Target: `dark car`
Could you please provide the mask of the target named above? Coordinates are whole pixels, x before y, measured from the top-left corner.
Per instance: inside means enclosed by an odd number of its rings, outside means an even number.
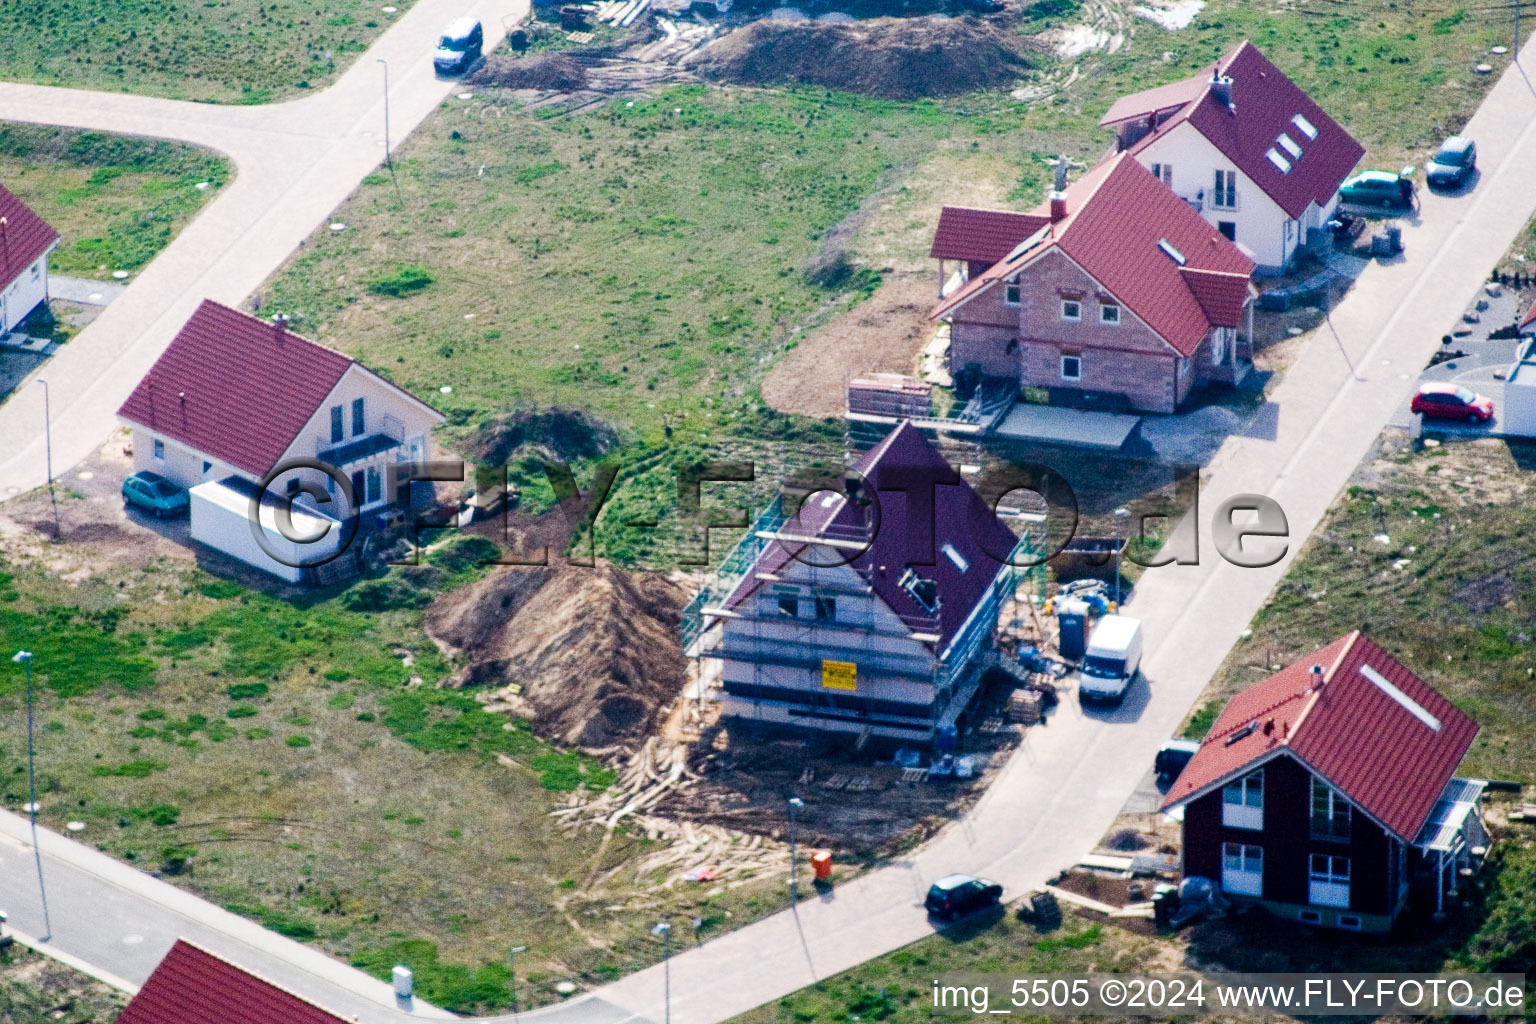
[[[1411,411],[1429,418],[1450,419],[1463,419],[1472,424],[1485,423],[1494,417],[1494,406],[1492,400],[1463,386],[1452,384],[1426,384],[1421,386],[1411,403]]]
[[[1160,778],[1175,779],[1183,770],[1200,746],[1199,741],[1187,740],[1170,740],[1163,743],[1156,755],[1154,765],[1156,773]]]
[[[1339,191],[1341,201],[1357,205],[1406,208],[1413,205],[1413,188],[1411,180],[1400,175],[1381,171],[1366,171],[1347,180]]]
[[[189,507],[189,497],[186,490],[173,482],[151,471],[140,471],[128,477],[123,483],[122,492],[125,503],[139,508],[159,518],[167,518],[186,512]]]
[[[952,874],[936,881],[930,888],[925,901],[925,908],[931,916],[948,920],[954,920],[966,914],[996,905],[1001,900],[1002,890],[1001,885],[982,878],[961,874]]]
[[[468,73],[481,59],[483,43],[483,33],[481,23],[473,18],[464,17],[455,20],[443,32],[434,56],[434,70],[441,75],[456,75]]]
[[[1429,185],[1438,188],[1453,189],[1462,187],[1470,178],[1476,168],[1476,146],[1471,140],[1460,136],[1452,136],[1444,141],[1435,155],[1426,165],[1426,180]]]

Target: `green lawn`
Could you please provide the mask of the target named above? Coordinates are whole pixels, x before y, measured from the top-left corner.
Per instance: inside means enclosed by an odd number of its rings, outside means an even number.
[[[293,602],[254,593],[176,560],[125,565],[120,545],[66,544],[38,555],[0,554],[0,632],[8,648],[33,651],[38,695],[38,778],[43,822],[55,830],[82,821],[81,839],[291,937],[311,942],[384,978],[397,962],[412,965],[424,999],[465,1012],[511,1007],[506,948],[529,946],[519,963],[521,1005],[553,1001],[557,981],[597,984],[654,961],[661,951],[645,930],[658,913],[706,920],[705,934],[779,908],[788,897],[768,878],[732,885],[656,888],[668,871],[643,874],[625,867],[663,845],[620,828],[605,842],[600,829],[569,833],[548,815],[577,789],[600,790],[615,776],[589,757],[554,749],[506,714],[485,712],[468,693],[435,688],[449,668],[420,627],[423,599],[473,578],[484,541],[451,541],[423,565],[336,596]],[[16,811],[27,801],[22,671],[8,658],[0,671],[0,802]],[[61,559],[83,568],[67,583],[53,567]]]
[[[40,126],[0,123],[0,181],[60,233],[62,240],[49,261],[52,273],[109,280],[112,270],[136,271],[148,263],[232,176],[228,163],[214,153],[184,144]]]
[[[111,0],[11,0],[0,7],[0,74],[11,80],[213,102],[263,103],[290,98],[326,86],[413,4],[413,0],[177,0],[129,4]]]
[[[17,946],[0,953],[0,1021],[4,1024],[50,1024],[62,1020],[72,1024],[112,1024],[127,1003],[127,997],[82,974],[24,948]]]

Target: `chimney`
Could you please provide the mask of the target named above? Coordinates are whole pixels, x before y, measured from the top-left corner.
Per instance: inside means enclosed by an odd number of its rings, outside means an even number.
[[[286,314],[279,313],[272,317],[272,323],[274,327],[274,340],[280,344],[283,342],[286,329],[290,319]]]
[[[1232,78],[1221,75],[1218,70],[1213,69],[1213,74],[1209,84],[1209,91],[1216,99],[1220,103],[1235,111],[1232,99]]]
[[[1063,153],[1054,164],[1054,178],[1053,189],[1049,196],[1050,216],[1052,223],[1056,223],[1064,219],[1067,214],[1067,198],[1066,193],[1069,158]]]
[[[1320,664],[1314,664],[1309,671],[1312,683],[1311,688],[1314,691],[1321,690],[1324,684],[1324,667]]]

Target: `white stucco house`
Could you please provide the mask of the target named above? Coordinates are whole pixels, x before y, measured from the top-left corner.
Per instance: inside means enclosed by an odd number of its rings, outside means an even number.
[[[1118,99],[1099,123],[1116,131],[1115,151],[1126,151],[1253,258],[1259,274],[1281,274],[1291,266],[1311,231],[1324,230],[1338,203],[1338,190],[1364,154],[1364,148],[1249,42],[1245,41],[1199,75]]]
[[[0,186],[0,334],[12,332],[40,305],[48,299],[48,257],[61,241],[58,233],[4,186]]]
[[[411,503],[407,482],[390,489],[391,466],[426,461],[429,435],[444,415],[351,358],[288,331],[286,318],[262,319],[205,299],[117,413],[120,421],[131,430],[135,471],[151,471],[190,489],[192,539],[291,581],[303,580],[302,566],[289,564],[297,551],[309,561],[329,552],[324,543],[296,549],[274,527],[277,510],[309,480],[325,490],[326,500],[302,499],[294,530],[302,536],[339,522],[353,511],[342,485],[324,471],[298,468],[275,477],[260,518],[269,543],[256,542],[251,519],[257,485],[292,459],[314,459],[331,467],[350,484],[360,513]],[[289,553],[273,559],[273,549]]]

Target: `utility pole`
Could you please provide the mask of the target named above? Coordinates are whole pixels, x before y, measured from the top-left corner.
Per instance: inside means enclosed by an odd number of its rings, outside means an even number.
[[[1118,612],[1121,599],[1121,558],[1122,546],[1120,542],[1121,536],[1121,524],[1130,514],[1128,510],[1122,507],[1114,510],[1115,528],[1115,558],[1114,601]]]
[[[663,921],[654,926],[651,933],[661,936],[664,941],[664,1024],[670,1024],[670,938],[671,928],[669,922]]]
[[[47,379],[39,376],[38,381],[44,388],[45,400],[45,450],[49,492],[51,504],[55,521],[55,541],[61,540],[61,526],[54,487],[51,459],[51,392]]]
[[[34,707],[31,672],[32,652],[22,650],[13,655],[13,662],[24,665],[26,678],[27,731],[28,753],[29,801],[28,807],[35,861],[44,918],[44,930],[43,941],[51,941],[51,923],[48,910],[37,831],[37,814],[38,808],[35,773]]]
[[[797,900],[797,858],[796,835],[796,812],[804,807],[803,801],[798,796],[790,796],[788,800],[789,833],[791,854],[790,879],[790,893],[792,910]]]
[[[527,950],[527,946],[518,946],[510,948],[509,953],[511,976],[511,983],[513,998],[513,1011],[514,1021],[518,1016],[518,1000],[516,984],[516,973],[515,968],[517,955]]]
[[[386,153],[386,163],[392,171],[392,162],[390,140],[389,93],[389,74],[388,61],[384,58],[377,58],[377,62],[383,67],[384,93],[384,142]]]

